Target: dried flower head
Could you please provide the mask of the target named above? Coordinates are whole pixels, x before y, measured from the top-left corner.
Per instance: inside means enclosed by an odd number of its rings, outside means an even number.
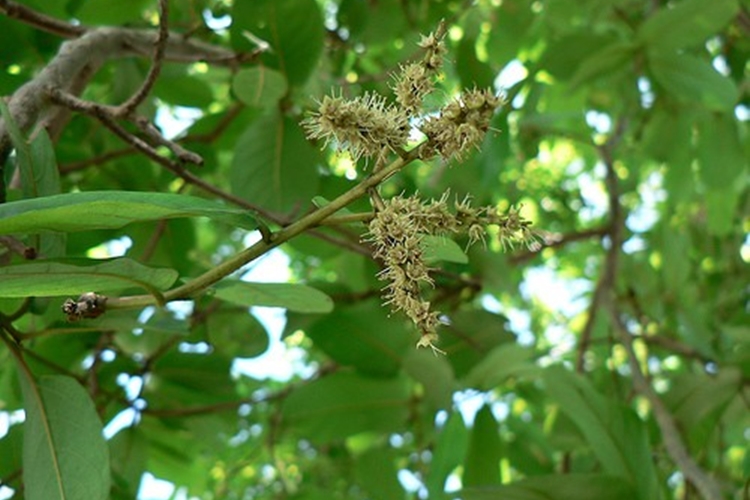
[[[354,159],[379,155],[384,149],[393,150],[403,147],[407,142],[409,131],[407,114],[395,107],[387,105],[383,97],[371,93],[349,100],[339,96],[326,96],[319,104],[319,110],[301,122],[309,139],[322,139],[327,143],[334,140],[337,148],[348,151]]]

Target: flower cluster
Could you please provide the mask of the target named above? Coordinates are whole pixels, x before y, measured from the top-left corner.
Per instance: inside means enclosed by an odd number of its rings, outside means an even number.
[[[342,97],[326,96],[320,103],[318,111],[302,122],[309,138],[314,139],[322,139],[327,142],[334,140],[338,148],[348,150],[354,159],[379,155],[384,149],[393,150],[403,147],[407,142],[409,131],[407,115],[396,107],[387,105],[384,98],[373,94],[367,94],[348,101]]]
[[[426,156],[439,155],[446,159],[451,158],[461,159],[466,152],[472,148],[479,146],[485,135],[495,110],[502,103],[502,99],[487,90],[480,90],[474,89],[461,96],[448,104],[442,109],[437,117],[428,118],[420,128],[429,139],[426,149]]]
[[[406,197],[398,196],[384,202],[369,225],[369,239],[374,245],[374,257],[382,259],[384,268],[379,274],[380,279],[389,283],[384,287],[384,303],[391,306],[393,311],[403,311],[417,326],[421,334],[418,346],[429,346],[436,350],[434,343],[437,339],[437,327],[439,323],[439,313],[432,310],[431,303],[423,298],[422,289],[425,284],[432,285],[433,281],[429,275],[430,270],[425,263],[422,239],[425,234],[444,235],[460,233],[468,234],[470,244],[485,239],[487,225],[496,225],[499,229],[499,237],[502,245],[531,241],[530,223],[522,218],[517,209],[511,209],[505,214],[500,214],[492,207],[472,207],[468,197],[454,203],[454,212],[449,209],[447,192],[440,199],[424,202],[417,196]]]
[[[340,96],[326,96],[319,103],[318,109],[302,122],[308,137],[334,143],[338,149],[348,151],[355,160],[361,157],[374,157],[383,158],[386,153],[403,149],[407,144],[411,121],[429,138],[423,149],[423,160],[438,155],[446,159],[453,158],[460,159],[468,150],[479,145],[489,127],[490,121],[496,108],[501,104],[501,99],[488,90],[472,90],[450,102],[434,117],[422,118],[426,114],[422,109],[424,97],[434,90],[434,81],[442,67],[446,49],[444,41],[445,25],[441,24],[434,34],[423,37],[419,45],[425,52],[420,60],[402,66],[394,79],[395,104],[388,104],[382,96],[370,94],[347,100]]]
[[[446,50],[443,40],[445,33],[445,25],[441,24],[436,32],[422,39],[419,45],[426,52],[420,61],[411,63],[401,67],[401,72],[396,76],[393,90],[397,101],[410,116],[415,116],[421,108],[423,99],[428,94],[434,89],[434,78],[442,67]]]
[[[380,279],[389,282],[384,289],[384,301],[395,311],[403,311],[419,329],[421,334],[419,345],[432,346],[437,337],[436,329],[439,323],[439,313],[431,310],[430,302],[423,299],[421,290],[422,284],[433,284],[424,261],[423,249],[421,244],[422,236],[420,229],[424,229],[418,217],[414,217],[414,209],[422,206],[417,198],[395,197],[385,201],[383,209],[377,212],[369,226],[370,239],[374,245],[374,256],[383,260],[384,268],[379,275]]]

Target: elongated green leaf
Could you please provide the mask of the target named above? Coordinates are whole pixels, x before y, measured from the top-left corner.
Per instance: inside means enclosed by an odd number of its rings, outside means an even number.
[[[699,102],[709,109],[717,111],[731,111],[737,102],[739,95],[738,90],[733,81],[717,72],[710,63],[689,54],[650,52],[648,59],[648,63],[655,80],[678,99],[687,103]]]
[[[234,76],[232,84],[232,89],[239,99],[249,106],[262,107],[271,107],[277,105],[278,101],[287,93],[287,83],[283,74],[275,70],[262,66],[250,68],[241,70]]]
[[[423,235],[421,242],[426,262],[431,263],[439,261],[451,262],[463,264],[468,263],[468,257],[456,242],[446,236]]]
[[[489,406],[485,405],[476,415],[470,435],[469,444],[464,468],[463,485],[468,487],[473,486],[480,486],[484,487],[501,484],[500,469],[500,461],[502,457],[502,447],[499,434],[498,424]]]
[[[16,152],[17,162],[21,178],[22,191],[25,199],[53,195],[60,193],[60,176],[55,157],[54,147],[45,129],[41,128],[30,143],[25,139],[12,118],[4,102],[0,102],[0,111],[3,119],[6,124]],[[65,235],[60,233],[47,233],[40,236],[33,244],[43,256],[50,258],[61,256],[65,249]]]
[[[283,423],[291,430],[317,443],[342,439],[361,432],[393,432],[401,428],[409,414],[409,393],[405,378],[369,378],[352,373],[341,372],[326,377],[294,390],[284,402],[282,410]]]
[[[257,119],[239,139],[235,149],[230,177],[233,193],[258,205],[274,210],[287,211],[307,202],[314,196],[317,190],[318,180],[316,169],[317,153],[305,139],[297,123],[282,116],[277,110]]]
[[[236,280],[226,280],[216,284],[216,297],[238,305],[250,307],[254,306],[281,307],[292,311],[304,313],[327,313],[333,310],[333,301],[325,293],[306,285],[294,283],[254,283]]]
[[[0,297],[35,297],[70,295],[93,291],[99,292],[134,287],[140,287],[152,293],[156,290],[164,290],[173,284],[178,276],[175,270],[150,268],[126,258],[107,260],[95,260],[77,259],[63,262],[49,261],[41,261],[0,268]]]
[[[544,381],[549,395],[571,419],[588,442],[591,449],[600,461],[605,472],[622,477],[637,488],[637,498],[643,500],[656,500],[661,498],[651,457],[651,452],[644,426],[636,414],[630,409],[607,400],[593,389],[587,380],[560,367],[550,367],[544,371]]]
[[[686,0],[678,3],[672,8],[666,5],[644,23],[640,28],[637,34],[637,40],[647,45],[650,49],[667,50],[674,50],[699,45],[722,29],[736,14],[739,7],[736,0]]]
[[[32,379],[29,372],[22,368],[21,384],[24,397],[26,415],[23,450],[25,497],[29,500],[64,500],[87,499],[93,500],[109,498],[110,482],[109,456],[107,444],[102,435],[102,425],[98,417],[93,403],[83,388],[69,376],[50,376],[41,378],[38,382]]]
[[[459,411],[453,411],[450,415],[443,428],[437,436],[429,471],[426,480],[426,486],[430,494],[429,498],[439,498],[444,489],[445,482],[451,472],[464,461],[469,441],[469,431]]]
[[[42,231],[79,231],[109,228],[119,228],[134,222],[183,217],[209,217],[215,220],[249,229],[256,228],[255,220],[247,211],[228,207],[218,203],[200,198],[177,194],[122,191],[92,191],[90,192],[70,193],[12,202],[0,205],[0,234],[31,233]]]
[[[231,34],[233,47],[243,51],[257,50],[258,46],[251,42],[246,34],[269,43],[270,49],[262,54],[261,59],[265,66],[277,69],[286,74],[288,82],[292,85],[299,85],[305,82],[315,66],[322,51],[325,31],[322,13],[315,0],[254,0],[233,2]]]
[[[552,475],[536,476],[506,485],[483,488],[466,488],[459,493],[464,500],[600,500],[632,500],[635,496],[635,492],[625,481],[618,477],[609,475],[589,474],[566,474],[564,475]]]
[[[9,111],[5,102],[0,102],[0,111],[16,152],[21,178],[22,187],[25,198],[30,198],[60,193],[60,180],[52,144],[45,130],[41,129],[33,141],[29,142],[24,138],[22,133],[18,128]]]

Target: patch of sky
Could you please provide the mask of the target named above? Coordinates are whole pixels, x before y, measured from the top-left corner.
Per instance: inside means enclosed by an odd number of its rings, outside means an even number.
[[[203,116],[203,112],[201,109],[181,106],[168,106],[162,103],[157,108],[155,122],[166,139],[172,140],[184,133],[194,122]]]
[[[495,90],[504,96],[509,89],[527,77],[529,73],[527,69],[518,59],[514,59],[505,65],[494,81]],[[525,97],[522,93],[518,93],[511,104],[516,108],[522,107]]]

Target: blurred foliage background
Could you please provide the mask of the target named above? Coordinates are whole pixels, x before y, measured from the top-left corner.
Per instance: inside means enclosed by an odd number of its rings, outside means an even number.
[[[227,287],[168,307],[113,310],[96,319],[69,324],[59,310],[63,297],[0,297],[0,482],[4,498],[22,498],[44,463],[28,434],[94,410],[102,424],[81,417],[78,431],[62,427],[48,448],[67,498],[137,498],[145,472],[174,484],[174,498],[271,499],[629,499],[747,498],[750,473],[750,206],[748,164],[750,4],[747,0],[443,0],[189,0],[169,2],[170,39],[197,41],[238,57],[178,57],[168,49],[160,74],[138,112],[181,146],[202,156],[204,164],[164,168],[86,113],[71,113],[49,137],[60,193],[112,190],[188,194],[259,212],[271,227],[284,226],[349,189],[370,173],[369,167],[306,140],[299,123],[324,95],[389,94],[394,70],[419,55],[417,42],[445,19],[449,49],[444,72],[427,105],[435,110],[463,89],[491,87],[506,97],[481,148],[461,162],[416,162],[382,186],[382,195],[471,196],[478,205],[515,206],[534,224],[539,246],[503,249],[491,241],[468,250],[469,262],[436,262],[433,302],[444,314],[439,356],[414,346],[419,336],[407,321],[381,305],[378,269],[357,224],[307,232],[273,251],[270,280],[313,287],[333,298],[333,309],[306,287],[301,299],[270,300],[258,290]],[[151,267],[175,269],[182,279],[197,277],[257,239],[257,232],[201,218],[155,219],[113,228],[69,232],[64,241],[22,235],[0,241],[1,264],[10,268],[23,260],[12,243],[19,241],[45,258],[96,258],[121,255]],[[22,4],[0,1],[0,95],[13,96],[60,55],[61,45],[103,26],[157,32],[160,6],[153,1],[29,0]],[[91,102],[117,106],[139,89],[152,64],[149,51],[133,58],[126,43],[92,71],[78,95]],[[17,180],[17,153],[4,155],[5,198],[10,202],[30,197]],[[42,119],[27,124],[16,114],[23,137],[33,137]],[[280,305],[288,309],[270,319],[257,305]],[[239,271],[239,276],[263,266],[264,257]],[[369,211],[367,201],[356,201],[350,211]],[[104,425],[106,440],[97,446],[97,425]],[[142,131],[124,121],[124,130],[140,138]],[[281,362],[291,366],[284,375],[272,374]],[[164,159],[175,153],[162,146],[155,149]],[[255,358],[255,371],[241,368]]]

